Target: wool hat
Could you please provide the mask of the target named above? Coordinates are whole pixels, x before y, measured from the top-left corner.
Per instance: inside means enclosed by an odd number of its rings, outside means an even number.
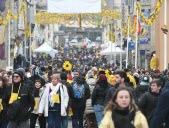
[[[25,69],[23,68],[19,68],[15,71],[21,71],[25,76]]]
[[[141,85],[150,85],[150,81],[149,83],[150,79],[149,76],[143,76],[142,80],[140,84]]]
[[[160,73],[160,70],[156,69],[155,71],[154,69],[154,73]]]
[[[22,71],[15,71],[12,76],[14,76],[14,74],[18,74],[20,77],[22,82],[24,79],[24,75]]]
[[[36,82],[34,83],[39,82],[40,82],[42,86],[42,81],[39,79],[38,79],[34,81]]]

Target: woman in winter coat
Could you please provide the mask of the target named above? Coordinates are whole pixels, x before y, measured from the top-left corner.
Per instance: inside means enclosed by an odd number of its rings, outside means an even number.
[[[112,99],[107,106],[105,110],[105,114],[103,119],[99,128],[148,128],[147,120],[146,119],[143,114],[139,111],[135,103],[132,95],[129,89],[125,87],[119,87],[116,91],[113,98]]]
[[[39,115],[42,115],[44,111],[44,116],[47,117],[48,117],[48,128],[61,128],[62,116],[67,116],[67,112],[66,112],[68,104],[69,98],[68,94],[67,89],[64,85],[60,83],[60,75],[56,74],[53,74],[52,77],[52,83],[47,84],[44,92],[41,99],[39,107]]]
[[[1,76],[0,77],[0,128],[7,128],[8,122],[6,110],[4,110],[2,102],[2,98],[6,89],[6,88],[8,85],[8,81],[5,77]]]
[[[109,88],[109,87],[106,76],[104,75],[106,74],[100,74],[99,77],[98,82],[97,80],[97,84],[94,89],[92,95],[92,106],[94,107],[94,111],[96,116],[98,126],[99,126],[103,117],[104,105],[105,98],[108,90]]]
[[[35,80],[35,87],[34,94],[35,104],[33,112],[31,113],[30,120],[30,128],[35,128],[37,117],[40,125],[40,128],[46,128],[46,117],[43,116],[45,115],[39,116],[38,113],[39,109],[39,105],[43,92],[44,94],[44,89],[46,89],[42,86],[44,86],[42,81],[40,79],[36,79],[38,80]]]
[[[161,87],[163,86],[161,81],[157,79],[155,79],[151,82],[150,89],[150,90],[144,94],[143,95],[141,98],[141,99],[138,106],[139,106],[139,108],[145,116],[146,117],[149,124],[150,124],[150,122],[152,118],[154,112],[157,104],[158,98],[161,92]]]

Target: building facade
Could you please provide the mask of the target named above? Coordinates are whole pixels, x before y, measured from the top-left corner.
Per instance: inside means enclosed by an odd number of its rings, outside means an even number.
[[[157,57],[159,58],[159,62],[160,62],[159,68],[161,71],[165,70],[164,63],[164,58],[165,58],[168,60],[166,61],[167,69],[169,68],[169,43],[168,45],[169,40],[169,36],[167,33],[166,37],[167,35],[167,51],[166,55],[168,56],[165,56],[164,51],[164,34],[161,29],[162,28],[164,27],[164,2],[165,0],[164,0],[159,13],[154,23],[151,27],[151,44],[152,50],[156,51]],[[151,1],[151,6],[152,14],[153,12],[158,1],[159,0],[154,0],[156,1]],[[168,13],[167,16],[167,28],[169,28],[169,18]],[[169,1],[167,0],[165,1],[167,1],[167,13],[169,12]]]

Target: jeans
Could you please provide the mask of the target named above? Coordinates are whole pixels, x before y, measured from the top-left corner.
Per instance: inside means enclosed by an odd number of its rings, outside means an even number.
[[[48,128],[61,128],[61,122],[62,124],[61,120],[62,122],[61,112],[59,111],[49,111],[48,114]]]
[[[100,125],[104,115],[103,114],[104,106],[102,105],[96,104],[98,105],[94,105],[94,110],[97,122],[99,128]]]
[[[14,122],[16,121],[9,121],[7,128],[30,128],[29,121],[30,120],[25,120],[27,121]]]
[[[9,121],[4,121],[0,123],[0,128],[7,128],[8,122]]]
[[[30,128],[35,128],[37,117],[39,121],[40,128],[46,128],[46,117],[43,116],[45,115],[43,115],[39,117],[39,116],[40,115],[36,114],[31,113],[30,120]]]
[[[64,116],[66,117],[62,117],[62,128],[68,128],[68,116]]]
[[[85,109],[80,109],[76,110],[72,109],[73,113],[72,120],[72,127],[75,128],[83,128],[83,116]]]

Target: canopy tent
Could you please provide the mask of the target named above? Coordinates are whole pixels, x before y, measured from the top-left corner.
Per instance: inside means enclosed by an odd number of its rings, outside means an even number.
[[[58,51],[50,47],[48,43],[44,42],[46,43],[43,44],[38,48],[32,51],[34,52],[45,53],[50,54],[51,57],[54,58],[55,54],[59,52]]]
[[[120,48],[118,47],[116,47],[115,43],[111,43],[111,44],[112,45],[108,46],[109,47],[104,50],[100,52],[100,55],[110,55],[116,53],[117,54],[121,54],[119,53],[125,54],[126,52]]]
[[[41,45],[41,46],[34,50],[33,51],[33,52],[46,53],[50,54],[51,52],[58,53],[58,51],[50,47],[48,43],[45,42],[45,43]]]

